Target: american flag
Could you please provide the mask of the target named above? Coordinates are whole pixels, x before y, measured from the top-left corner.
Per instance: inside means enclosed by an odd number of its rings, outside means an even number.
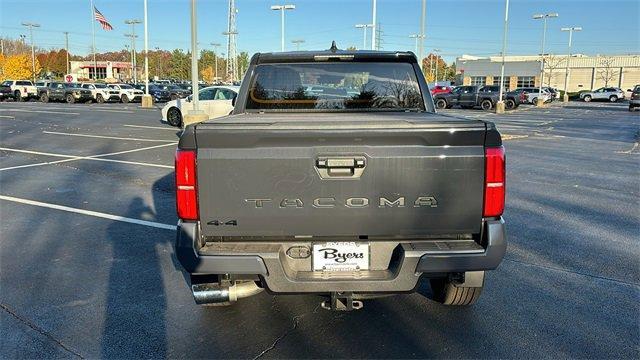
[[[99,22],[104,30],[108,31],[113,29],[112,25],[108,22],[101,12],[100,13],[94,5],[94,12],[95,20]]]

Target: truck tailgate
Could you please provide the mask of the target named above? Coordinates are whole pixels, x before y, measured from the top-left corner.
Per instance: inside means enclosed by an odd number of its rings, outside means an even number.
[[[198,192],[201,229],[204,236],[242,237],[259,236],[288,237],[295,236],[409,236],[480,233],[483,201],[485,122],[458,119],[435,114],[406,113],[392,114],[279,114],[243,114],[201,124],[196,127]]]

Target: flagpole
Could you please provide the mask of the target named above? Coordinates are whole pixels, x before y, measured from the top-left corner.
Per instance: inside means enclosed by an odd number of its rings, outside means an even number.
[[[97,79],[97,64],[96,57],[95,36],[95,12],[93,2],[93,0],[90,0],[91,12],[92,35],[92,46],[93,52],[94,74],[94,81],[98,80]]]

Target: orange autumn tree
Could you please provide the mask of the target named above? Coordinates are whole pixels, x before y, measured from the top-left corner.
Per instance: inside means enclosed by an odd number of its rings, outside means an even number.
[[[2,66],[2,79],[31,79],[33,75],[32,70],[31,56],[24,54],[19,54],[17,55],[9,56],[3,61]],[[41,67],[37,58],[35,61],[35,74],[37,75],[41,72]]]
[[[201,76],[204,81],[209,83],[213,82],[214,75],[214,71],[212,66],[208,66],[201,70]]]

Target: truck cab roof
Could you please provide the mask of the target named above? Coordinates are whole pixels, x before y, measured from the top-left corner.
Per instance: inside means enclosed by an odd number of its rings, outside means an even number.
[[[282,52],[257,53],[252,57],[252,62],[256,63],[293,62],[335,61],[348,61],[352,60],[357,61],[395,62],[407,62],[416,63],[417,59],[414,53],[409,51],[384,51],[362,50],[322,50],[318,51],[304,51]]]

